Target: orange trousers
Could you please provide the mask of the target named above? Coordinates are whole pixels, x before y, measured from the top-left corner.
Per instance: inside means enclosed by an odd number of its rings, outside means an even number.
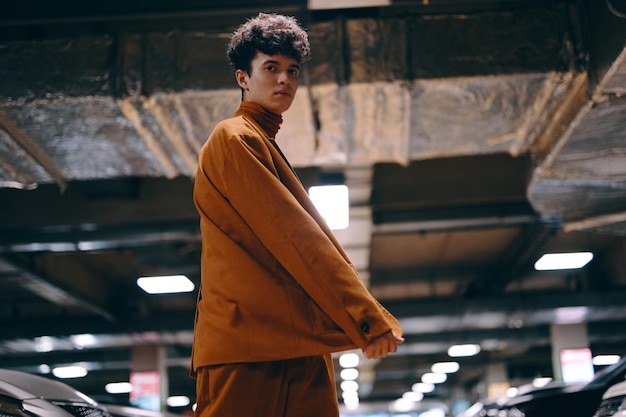
[[[269,362],[241,363],[202,367],[197,370],[196,382],[197,400],[196,417],[339,417],[339,413],[331,355],[325,355]]]

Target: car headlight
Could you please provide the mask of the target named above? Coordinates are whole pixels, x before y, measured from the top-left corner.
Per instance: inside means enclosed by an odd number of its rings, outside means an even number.
[[[5,397],[0,397],[0,416],[13,417],[34,417],[34,415],[25,410],[21,401],[13,398]]]

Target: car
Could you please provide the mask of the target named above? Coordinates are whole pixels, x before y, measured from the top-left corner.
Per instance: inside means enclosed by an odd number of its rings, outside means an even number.
[[[602,401],[593,417],[626,417],[626,381],[614,385],[606,391],[602,398]]]
[[[589,383],[582,385],[570,385],[566,384],[549,389],[531,391],[526,394],[514,397],[507,401],[499,410],[498,417],[552,417],[556,416],[577,417],[592,417],[600,404],[604,393],[613,385],[626,380],[626,358],[622,358],[619,362],[597,373]]]
[[[109,412],[88,396],[59,381],[15,370],[0,369],[0,415],[15,417],[43,417],[47,416],[64,417],[80,417],[84,416],[95,417],[112,417]]]
[[[14,370],[0,369],[0,416],[15,417],[150,417],[180,417],[180,415],[145,410],[129,406],[99,403],[83,393],[62,382],[36,375]]]

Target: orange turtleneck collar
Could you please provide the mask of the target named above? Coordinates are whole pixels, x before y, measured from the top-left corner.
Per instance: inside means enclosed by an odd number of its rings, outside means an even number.
[[[239,109],[235,112],[235,116],[247,116],[253,119],[266,133],[270,139],[274,139],[279,129],[282,122],[282,116],[271,112],[255,102],[247,101],[242,101]]]

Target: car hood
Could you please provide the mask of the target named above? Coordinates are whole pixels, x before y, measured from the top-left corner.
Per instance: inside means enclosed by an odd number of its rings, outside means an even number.
[[[42,398],[48,400],[61,400],[71,402],[89,403],[93,406],[96,402],[84,394],[61,382],[38,376],[22,372],[3,369],[0,369],[0,394],[7,395],[20,400],[24,400],[36,398]]]

